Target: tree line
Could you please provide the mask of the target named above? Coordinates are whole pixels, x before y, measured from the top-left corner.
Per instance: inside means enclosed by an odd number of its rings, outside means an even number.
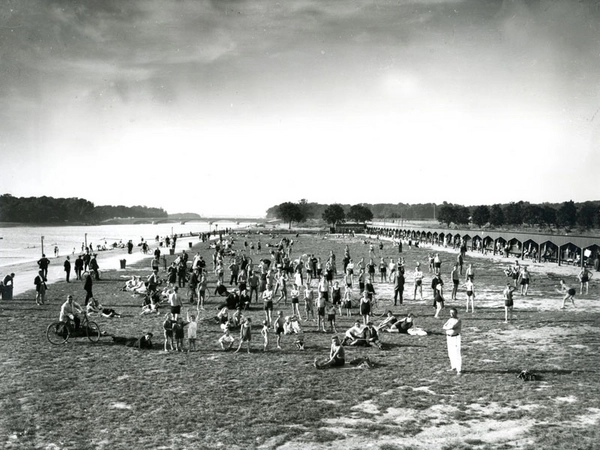
[[[143,206],[96,206],[88,200],[77,198],[29,197],[14,197],[9,194],[0,195],[0,222],[16,222],[41,224],[58,223],[95,223],[117,217],[124,218],[128,217],[145,218],[162,218],[168,216],[167,212],[161,208],[154,208]]]
[[[482,205],[469,207],[445,202],[441,205],[429,204],[408,205],[401,203],[394,205],[390,204],[324,205],[302,199],[298,202],[285,202],[267,209],[267,218],[278,218],[290,224],[304,222],[310,219],[321,219],[330,224],[335,225],[346,221],[365,222],[371,220],[375,217],[381,219],[435,219],[444,224],[487,226],[515,226],[562,227],[571,228],[577,226],[583,229],[600,228],[600,201],[589,201],[581,203],[566,201],[561,204],[533,204],[521,201],[507,204]]]

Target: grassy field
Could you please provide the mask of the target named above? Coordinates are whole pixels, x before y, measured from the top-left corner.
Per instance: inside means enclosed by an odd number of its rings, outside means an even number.
[[[45,338],[46,325],[57,319],[60,305],[69,292],[83,304],[82,284],[58,282],[49,288],[50,305],[36,307],[32,291],[0,305],[0,447],[10,449],[220,448],[231,449],[377,448],[382,449],[592,449],[600,447],[600,355],[600,307],[597,278],[592,280],[589,296],[576,296],[576,308],[559,309],[561,296],[555,290],[561,276],[573,283],[576,268],[529,264],[534,279],[528,298],[516,296],[514,322],[504,325],[502,289],[507,281],[501,269],[508,265],[507,260],[468,254],[466,260],[476,268],[476,313],[464,313],[465,290],[460,291],[458,302],[447,301],[447,306],[458,306],[463,323],[463,376],[447,371],[449,364],[442,326],[449,312],[443,311],[444,320],[434,320],[431,303],[430,276],[426,276],[424,301],[412,301],[412,277],[407,278],[405,306],[392,308],[396,312],[417,314],[416,324],[429,331],[429,336],[383,335],[384,350],[348,347],[347,360],[368,356],[376,367],[366,370],[347,364],[345,368],[318,372],[312,365],[314,358],[327,356],[331,335],[317,331],[315,322],[303,323],[306,339],[306,351],[297,351],[291,337],[284,338],[283,349],[263,353],[259,332],[263,314],[256,306],[248,313],[254,323],[251,355],[221,351],[216,341],[222,332],[208,318],[214,315],[217,299],[211,298],[199,329],[199,352],[183,353],[140,351],[112,344],[108,337],[95,344],[79,337],[62,346],[52,346]],[[109,272],[95,287],[95,297],[125,315],[120,319],[95,318],[103,331],[135,337],[152,330],[158,348],[162,342],[162,316],[139,316],[141,299],[121,290],[125,276],[149,274],[149,260],[122,271]],[[295,241],[292,257],[311,252],[325,259],[333,249],[340,265],[346,243],[355,261],[369,252],[362,238],[339,239],[300,235]],[[428,249],[405,249],[407,272],[411,272],[416,260],[426,267]],[[385,282],[374,284],[381,301],[390,303],[393,288]],[[441,253],[446,284],[455,252],[435,249]],[[540,376],[539,381],[523,382],[515,377],[524,368]],[[341,335],[355,318],[338,317],[338,331]],[[386,243],[383,255],[397,257],[397,249]],[[264,243],[277,241],[264,236],[262,257],[268,255]],[[211,252],[205,246],[199,250],[209,262]],[[278,305],[287,316],[290,306]],[[209,286],[215,288],[212,273]]]

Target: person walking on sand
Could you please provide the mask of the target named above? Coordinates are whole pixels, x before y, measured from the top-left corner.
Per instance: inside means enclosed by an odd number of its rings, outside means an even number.
[[[574,300],[574,296],[576,293],[576,289],[572,288],[569,286],[565,284],[564,280],[560,280],[560,290],[558,290],[559,293],[564,294],[561,309],[565,309],[565,305],[567,300],[570,300],[573,307],[575,307]]]
[[[456,370],[457,376],[462,373],[461,339],[461,331],[462,325],[461,321],[458,317],[458,313],[456,308],[450,308],[450,319],[443,325],[447,338],[447,342],[448,354],[451,366],[451,368],[447,371],[452,371]]]

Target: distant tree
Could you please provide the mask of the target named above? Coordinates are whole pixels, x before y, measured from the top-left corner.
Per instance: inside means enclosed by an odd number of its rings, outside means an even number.
[[[523,223],[522,208],[523,202],[521,201],[517,203],[512,202],[504,207],[504,211],[505,223],[511,225],[520,225]]]
[[[296,203],[288,202],[284,202],[277,207],[276,213],[276,217],[284,221],[289,223],[289,228],[291,228],[292,222],[301,222],[304,218],[300,205]]]
[[[541,225],[552,226],[556,225],[557,221],[556,217],[557,213],[556,209],[549,205],[541,205]]]
[[[313,217],[313,213],[312,208],[311,206],[306,199],[302,199],[298,202],[298,206],[299,206],[303,216],[303,220],[305,220]]]
[[[531,225],[539,224],[543,223],[543,211],[541,206],[534,204],[525,204],[522,208],[522,217],[523,223]]]
[[[563,227],[570,227],[574,226],[577,220],[577,209],[573,201],[571,200],[569,201],[565,201],[560,207],[557,212],[557,225]]]
[[[496,226],[500,226],[504,225],[505,221],[504,212],[500,204],[493,204],[490,210],[490,214],[489,221],[491,225]]]
[[[347,218],[354,221],[358,222],[362,222],[371,221],[373,218],[373,214],[369,208],[365,206],[360,204],[356,204],[351,207],[347,214]]]
[[[455,218],[454,222],[457,224],[465,225],[469,223],[471,214],[469,208],[465,206],[460,205],[456,205],[455,208]]]
[[[440,208],[437,219],[440,223],[444,223],[448,225],[453,222],[456,222],[457,214],[457,210],[455,206],[446,202],[444,202]]]
[[[490,211],[487,205],[482,205],[474,208],[472,215],[472,222],[478,226],[482,226],[486,224],[490,219]]]
[[[577,224],[583,228],[588,229],[592,228],[596,225],[596,221],[600,214],[600,205],[588,201],[583,203],[579,208],[577,212]]]
[[[338,204],[332,204],[326,208],[323,212],[322,217],[324,221],[334,226],[341,223],[345,222],[345,214],[344,210],[342,206]]]

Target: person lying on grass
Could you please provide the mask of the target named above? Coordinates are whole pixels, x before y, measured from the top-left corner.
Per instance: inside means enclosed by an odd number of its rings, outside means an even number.
[[[415,317],[412,313],[408,313],[406,317],[396,321],[393,325],[391,325],[387,331],[391,333],[397,333],[421,336],[427,335],[427,332],[421,328],[414,326],[414,317]]]
[[[129,337],[125,337],[113,335],[103,331],[102,334],[104,336],[108,336],[112,337],[114,344],[123,345],[134,348],[143,349],[152,349],[153,345],[152,340],[153,334],[149,332],[144,334],[141,338]]]
[[[329,359],[323,362],[318,362],[316,357],[313,364],[315,368],[320,369],[324,369],[336,367],[341,367],[345,365],[345,352],[343,347],[339,340],[338,336],[333,336],[332,339],[329,357]]]
[[[235,340],[236,339],[232,336],[231,336],[229,328],[225,328],[224,334],[220,337],[218,341],[222,349],[222,350],[226,351],[231,350],[234,344]]]
[[[387,330],[399,320],[393,315],[393,314],[391,310],[390,309],[387,313],[386,318],[376,327],[378,331],[383,331]]]
[[[113,317],[121,318],[121,314],[117,313],[114,309],[106,308],[99,304],[98,300],[93,297],[91,297],[88,302],[87,309],[87,314],[95,314],[93,313],[99,314],[103,317],[110,318],[115,318]]]

